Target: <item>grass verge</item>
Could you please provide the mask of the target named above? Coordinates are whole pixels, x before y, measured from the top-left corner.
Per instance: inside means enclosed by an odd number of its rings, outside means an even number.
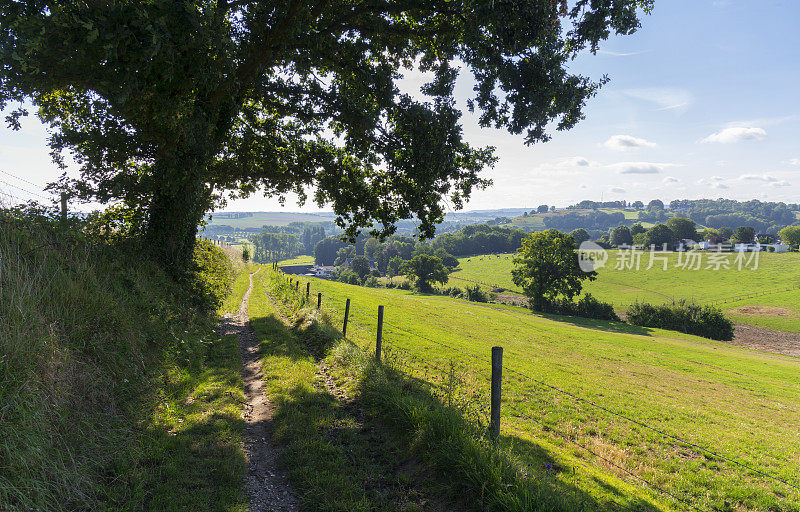
[[[611,510],[642,511],[672,510],[646,493],[567,455],[557,454],[544,443],[505,436],[496,444],[486,438],[480,409],[454,371],[426,380],[405,375],[403,357],[397,354],[386,364],[379,364],[360,347],[341,337],[326,315],[308,306],[279,273],[271,271],[259,275],[259,285],[251,299],[251,315],[255,329],[263,338],[262,347],[265,381],[275,406],[275,438],[286,446],[283,459],[298,490],[310,510],[428,510],[422,502],[406,503],[396,498],[403,489],[393,483],[399,480],[423,496],[433,493],[441,504],[463,503],[458,509],[468,509],[467,504],[483,511],[554,511]],[[380,437],[403,462],[400,470],[385,471],[384,457],[373,458],[359,439],[366,424],[380,431]],[[337,388],[346,391],[347,401],[336,400],[320,383],[320,365],[327,369]],[[403,474],[402,468],[418,466],[428,478],[428,485],[418,486],[407,476],[380,478],[384,474]],[[357,410],[361,416],[348,415],[348,410]]]
[[[68,229],[46,218],[17,212],[0,212],[0,426],[0,510],[28,511],[101,510],[141,511],[244,510],[241,402],[242,396],[236,339],[216,336],[214,316],[196,306],[220,301],[221,297],[198,298],[166,276],[157,266],[122,243],[91,236],[91,221],[76,220]],[[214,294],[223,293],[231,276],[219,251],[209,244],[199,248],[198,275],[202,275],[201,289]]]

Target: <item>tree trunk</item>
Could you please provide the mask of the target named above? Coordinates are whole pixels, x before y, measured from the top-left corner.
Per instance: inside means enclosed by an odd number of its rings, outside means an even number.
[[[163,186],[156,190],[150,208],[146,236],[146,242],[157,260],[170,274],[177,278],[184,277],[190,266],[198,228],[204,214],[211,207],[210,190],[202,179],[202,169],[207,163],[201,158],[184,158],[179,168],[157,165],[157,172],[163,172],[159,181]]]

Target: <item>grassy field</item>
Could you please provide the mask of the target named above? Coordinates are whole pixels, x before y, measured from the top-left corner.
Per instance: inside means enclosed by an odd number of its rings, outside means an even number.
[[[573,213],[586,214],[594,212],[594,210],[576,209],[564,209],[546,213],[537,213],[526,216],[515,217],[512,221],[512,225],[521,228],[533,231],[544,230],[545,226],[544,219],[547,217],[553,217]],[[607,208],[603,208],[598,210],[605,213],[615,213],[620,212],[624,214],[627,220],[637,220],[639,211]],[[650,227],[654,224],[645,222],[641,223],[646,227]]]
[[[617,510],[636,510],[626,486],[637,487],[642,494],[684,510],[685,506],[643,484],[641,478],[704,510],[800,511],[800,495],[791,488],[725,460],[724,456],[795,484],[800,466],[800,435],[794,425],[800,411],[800,362],[795,358],[744,350],[720,343],[666,331],[638,328],[616,323],[545,318],[511,306],[485,306],[439,296],[427,296],[399,290],[370,289],[311,278],[312,293],[323,292],[323,308],[333,319],[342,318],[345,298],[352,298],[349,338],[368,349],[374,345],[377,305],[385,305],[384,343],[390,359],[402,361],[407,371],[426,380],[443,381],[452,363],[467,395],[485,412],[491,346],[501,345],[505,350],[503,437],[528,466],[531,476],[550,471],[564,489],[571,489],[599,502],[622,500]],[[620,414],[719,453],[716,457],[614,415]],[[626,480],[616,485],[604,478],[584,478],[588,470]],[[572,394],[603,408],[578,401],[537,381]]]
[[[308,255],[300,255],[293,258],[284,260],[279,262],[279,266],[298,265],[314,264],[314,256]]]
[[[291,212],[253,212],[253,216],[235,219],[233,218],[223,218],[215,215],[207,225],[209,226],[222,225],[230,226],[236,229],[259,228],[265,225],[282,226],[288,225],[292,222],[331,222],[334,217],[330,214],[322,214]]]
[[[731,269],[706,269],[707,258],[698,270],[683,269],[677,266],[681,257],[678,253],[656,254],[657,258],[666,257],[668,268],[663,271],[663,262],[655,261],[653,267],[648,270],[650,253],[642,253],[639,269],[617,268],[620,251],[609,251],[610,256],[605,267],[598,270],[597,281],[584,283],[584,290],[598,298],[621,308],[637,301],[657,303],[680,299],[691,299],[703,304],[714,302],[738,321],[793,332],[800,332],[800,253],[760,253],[757,271],[746,267],[740,271],[733,262],[736,255],[731,255]],[[475,256],[460,259],[460,269],[451,275],[451,284],[457,286],[477,282],[500,286],[514,292],[521,292],[511,281],[512,254]],[[746,306],[782,307],[777,316],[775,310],[755,311],[750,314],[736,313]]]

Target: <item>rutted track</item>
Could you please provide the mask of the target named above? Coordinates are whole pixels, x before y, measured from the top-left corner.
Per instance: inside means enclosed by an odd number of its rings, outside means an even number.
[[[277,466],[279,450],[275,444],[271,442],[272,416],[274,411],[265,395],[260,362],[258,357],[259,342],[249,321],[248,308],[250,295],[253,289],[253,277],[258,271],[250,275],[250,283],[236,315],[225,315],[221,330],[224,335],[236,334],[239,338],[240,350],[243,365],[242,372],[246,401],[244,415],[246,423],[246,439],[245,450],[248,461],[247,490],[251,512],[294,512],[299,510],[298,500],[293,493],[284,473]]]

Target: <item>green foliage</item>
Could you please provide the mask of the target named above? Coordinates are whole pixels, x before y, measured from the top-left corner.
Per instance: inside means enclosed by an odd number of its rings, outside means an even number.
[[[789,245],[800,245],[800,226],[789,226],[783,229],[778,233],[783,243]]]
[[[68,227],[40,215],[0,212],[0,405],[0,509],[21,511],[104,510],[192,510],[243,511],[247,502],[241,487],[245,462],[241,447],[243,426],[237,340],[218,338],[206,309],[227,286],[228,268],[217,259],[218,248],[201,245],[193,274],[208,295],[200,308],[185,286],[169,278],[153,261],[142,257],[116,232],[107,240],[92,232],[94,219],[73,219]]]
[[[630,227],[630,231],[632,236],[635,236],[639,234],[645,233],[647,229],[640,223],[635,223]]]
[[[417,218],[423,236],[431,236],[444,215],[442,195],[459,209],[474,189],[490,183],[478,174],[494,163],[493,148],[473,148],[464,140],[453,93],[458,72],[450,65],[457,61],[478,82],[469,105],[477,110],[481,124],[526,134],[526,143],[548,140],[547,125],[566,130],[580,121],[585,103],[604,84],[570,73],[569,64],[585,47],[593,50],[613,33],[630,34],[639,27],[637,8],[650,9],[652,0],[620,0],[612,6],[579,0],[571,10],[549,1],[498,4],[484,1],[451,4],[445,17],[438,6],[410,0],[355,9],[348,2],[302,3],[277,1],[177,2],[166,0],[88,4],[52,0],[35,2],[0,1],[0,60],[0,109],[12,102],[32,101],[55,134],[49,141],[55,154],[74,151],[82,177],[70,186],[82,198],[108,202],[122,199],[146,218],[148,243],[163,264],[183,270],[189,264],[197,227],[208,210],[223,202],[225,189],[246,196],[262,188],[269,194],[282,195],[295,190],[305,200],[304,186],[316,187],[314,198],[318,204],[330,203],[352,239],[363,228],[378,224],[387,234],[398,219]],[[431,72],[432,80],[422,87],[426,102],[402,93],[393,81],[408,67]],[[20,112],[13,112],[8,121],[18,129]]]
[[[325,294],[324,311],[334,325],[340,325],[346,298],[352,298],[348,339],[368,351],[373,351],[376,306],[385,305],[384,346],[391,349],[385,360],[402,362],[403,372],[440,390],[448,382],[437,368],[448,369],[452,360],[466,396],[478,394],[477,404],[488,404],[489,357],[492,346],[504,346],[502,445],[507,445],[530,479],[552,485],[543,495],[576,496],[585,501],[570,510],[615,511],[648,510],[643,498],[669,501],[654,505],[661,510],[684,510],[680,505],[652,491],[638,479],[616,480],[618,473],[600,458],[576,446],[581,444],[596,452],[599,435],[606,453],[626,453],[613,461],[631,472],[647,466],[649,481],[657,480],[660,488],[680,496],[689,496],[689,502],[703,510],[720,510],[725,499],[735,507],[761,512],[798,509],[800,494],[781,485],[763,485],[763,478],[738,465],[713,457],[705,457],[686,446],[678,456],[674,440],[620,421],[615,411],[706,447],[717,447],[718,453],[791,481],[795,464],[796,412],[800,399],[796,391],[800,366],[797,358],[745,349],[677,332],[581,318],[551,318],[527,313],[522,307],[477,304],[438,295],[422,295],[397,290],[357,288],[315,278],[311,287]],[[534,383],[526,377],[543,381],[598,404],[613,412],[604,411]],[[751,407],[768,396],[773,408]],[[442,477],[450,489],[453,473],[445,471]],[[680,282],[686,281],[686,272],[674,272]],[[391,415],[386,422],[393,426],[397,420]]]
[[[631,245],[633,242],[632,234],[628,226],[622,225],[615,228],[612,232],[610,238],[610,243],[614,246],[627,245]]]
[[[229,257],[218,247],[209,241],[201,239],[196,244],[194,250],[194,271],[192,275],[192,295],[198,306],[208,311],[216,311],[230,292],[234,276],[234,267]]]
[[[574,230],[569,233],[572,237],[575,243],[576,247],[580,247],[580,243],[591,240],[591,236],[584,228],[579,228]]]
[[[698,237],[695,222],[689,219],[678,217],[672,217],[667,220],[666,224],[673,233],[676,240],[688,239],[696,241]]]
[[[258,263],[267,263],[281,260],[295,256],[300,253],[300,243],[297,235],[293,234],[277,233],[272,233],[265,230],[259,234],[251,235],[248,240],[254,245],[255,249],[253,260]]]
[[[403,263],[402,258],[398,256],[394,256],[388,263],[388,273],[390,277],[392,277],[400,274],[402,269]]]
[[[467,286],[465,289],[465,296],[468,301],[485,303],[489,302],[489,297],[488,293],[483,290],[480,286],[476,284],[476,285]]]
[[[651,228],[644,234],[643,245],[646,248],[653,246],[658,250],[662,249],[665,243],[668,247],[672,244],[675,243],[676,239],[675,235],[667,225],[663,224],[657,224]]]
[[[739,226],[734,232],[731,238],[732,241],[742,243],[753,243],[755,236],[755,229],[749,226]]]
[[[733,340],[734,330],[733,323],[725,317],[720,309],[712,306],[701,306],[689,301],[682,300],[675,303],[659,305],[653,305],[646,303],[635,303],[628,307],[626,314],[627,322],[637,326],[652,327],[673,330],[717,340],[728,341]]]
[[[565,299],[545,300],[542,307],[539,311],[544,313],[574,316],[593,319],[613,321],[621,321],[614,309],[613,305],[598,300],[588,293],[586,293],[576,302]]]
[[[523,290],[526,296],[530,297],[532,307],[536,310],[540,310],[546,299],[555,300],[559,295],[569,299],[580,293],[583,279],[595,280],[596,272],[583,272],[578,265],[578,255],[574,241],[571,237],[555,230],[549,230],[544,232],[534,233],[524,240],[513,261],[514,267],[511,273],[513,282]]]
[[[344,283],[351,284],[360,284],[360,277],[354,272],[350,269],[342,267],[337,270],[337,280]]]
[[[434,256],[423,254],[419,254],[409,261],[405,262],[403,266],[409,280],[414,283],[414,286],[422,292],[431,292],[433,283],[445,284],[448,280],[448,272],[440,259]]]
[[[353,258],[351,262],[351,267],[352,271],[358,275],[362,281],[370,272],[370,264],[368,259],[365,256],[359,255]]]
[[[251,258],[251,254],[249,245],[245,244],[242,249],[242,260],[243,262],[247,263],[249,262]]]

